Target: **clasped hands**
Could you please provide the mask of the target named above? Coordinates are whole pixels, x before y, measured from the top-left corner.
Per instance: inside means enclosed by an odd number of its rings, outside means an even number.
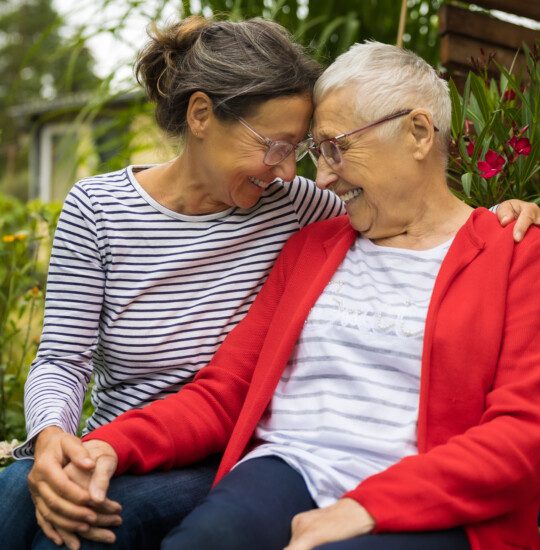
[[[58,428],[53,427],[45,429],[37,440],[35,464],[28,477],[29,488],[35,505],[37,522],[47,537],[59,545],[64,544],[71,550],[79,550],[80,546],[79,536],[96,542],[115,543],[115,535],[110,528],[121,524],[121,505],[106,497],[110,480],[116,469],[117,457],[113,448],[105,442],[97,441],[81,442],[79,438],[64,432]]]
[[[48,429],[38,443],[40,449],[36,448],[36,463],[29,476],[29,485],[36,508],[37,521],[47,537],[59,545],[64,544],[71,550],[79,550],[81,537],[97,542],[115,543],[115,535],[110,528],[121,524],[121,505],[106,497],[109,484],[117,465],[117,456],[113,448],[103,441],[95,440],[82,443],[79,439],[58,429]],[[292,536],[286,550],[309,550],[325,543],[349,538],[370,532],[374,526],[374,520],[365,509],[354,500],[345,498],[331,506],[298,514],[292,521]]]

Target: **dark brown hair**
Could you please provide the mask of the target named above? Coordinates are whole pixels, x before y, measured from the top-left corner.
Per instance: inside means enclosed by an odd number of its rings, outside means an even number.
[[[196,91],[203,91],[213,100],[215,115],[225,119],[230,119],[232,113],[239,116],[248,116],[261,103],[271,98],[301,94],[311,94],[314,84],[322,70],[317,62],[310,58],[302,46],[294,42],[289,32],[277,23],[258,18],[238,22],[209,20],[199,16],[191,16],[162,30],[153,25],[149,33],[150,40],[139,54],[135,69],[138,82],[143,85],[149,98],[156,105],[155,114],[159,126],[172,136],[182,136],[186,130],[186,112],[190,96]]]

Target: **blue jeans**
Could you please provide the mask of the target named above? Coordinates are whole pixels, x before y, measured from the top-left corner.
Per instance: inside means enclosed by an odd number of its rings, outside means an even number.
[[[0,472],[0,546],[9,550],[23,550],[30,547],[38,526],[35,517],[34,506],[27,485],[27,477],[33,465],[33,460],[26,459],[16,461]]]
[[[316,507],[301,476],[281,459],[274,457],[263,457],[246,461],[233,469],[187,517],[163,541],[162,550],[181,550],[185,549],[202,550],[280,550],[288,544],[291,535],[290,528],[292,519],[296,514]],[[469,543],[462,528],[436,532],[367,535],[320,546],[320,550],[469,550]]]
[[[148,550],[158,548],[163,537],[189,513],[208,492],[215,476],[220,457],[214,456],[196,465],[166,472],[156,472],[141,476],[125,475],[112,479],[108,497],[122,504],[122,525],[113,529],[118,539],[114,545],[94,543],[81,538],[83,550],[129,550]],[[31,548],[40,549],[59,549],[56,545],[46,537],[38,527],[34,518],[34,509],[25,480],[34,461],[18,461],[0,474],[0,548],[8,550],[15,550]]]

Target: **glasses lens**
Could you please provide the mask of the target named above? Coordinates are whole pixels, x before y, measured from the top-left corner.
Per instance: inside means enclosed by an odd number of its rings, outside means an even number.
[[[291,144],[286,142],[278,142],[273,143],[268,149],[264,159],[264,163],[271,166],[278,164],[284,160],[292,151],[295,147]]]
[[[341,163],[341,153],[337,144],[330,140],[321,142],[320,147],[321,152],[325,159],[329,165],[337,165]]]
[[[302,159],[308,152],[311,146],[312,148],[313,144],[313,138],[309,138],[299,143],[296,147],[295,154],[297,162],[298,161]]]

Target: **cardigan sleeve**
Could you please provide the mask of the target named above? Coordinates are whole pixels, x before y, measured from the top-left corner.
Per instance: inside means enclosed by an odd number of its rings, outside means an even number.
[[[104,440],[114,448],[118,456],[117,475],[127,471],[144,473],[157,469],[170,469],[195,462],[211,454],[224,450],[240,413],[264,340],[284,287],[283,264],[295,260],[294,244],[297,240],[294,236],[288,242],[277,260],[266,282],[245,318],[232,330],[207,366],[200,370],[192,382],[186,385],[177,393],[140,409],[126,412],[108,424],[98,428],[83,438],[83,440]]]
[[[369,477],[343,496],[354,499],[364,506],[376,520],[376,531],[380,532],[443,529],[477,522],[502,515],[520,506],[538,499],[540,492],[540,350],[540,231],[535,231],[531,238],[516,246],[509,274],[505,319],[495,379],[491,390],[485,397],[486,406],[479,424],[422,454],[407,457],[379,474]]]

